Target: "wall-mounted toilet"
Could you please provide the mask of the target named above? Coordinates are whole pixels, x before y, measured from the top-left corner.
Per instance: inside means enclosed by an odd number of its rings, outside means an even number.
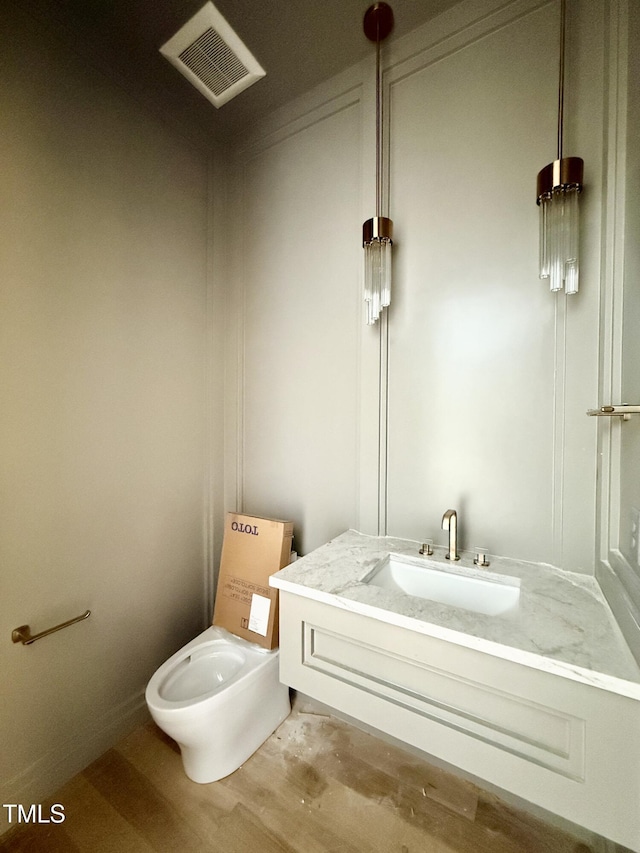
[[[231,774],[253,754],[290,713],[289,689],[279,682],[279,650],[267,651],[212,625],[186,645],[159,667],[147,685],[145,697],[150,712],[157,725],[179,744],[186,775],[197,783],[210,783]]]

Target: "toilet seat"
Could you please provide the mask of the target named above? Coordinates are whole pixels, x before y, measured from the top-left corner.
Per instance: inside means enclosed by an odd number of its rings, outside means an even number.
[[[217,640],[199,649],[192,654],[183,656],[159,686],[158,690],[160,697],[170,702],[193,701],[203,698],[219,690],[237,675],[246,662],[245,656],[238,651],[231,649],[220,649]]]
[[[242,688],[242,682],[253,672],[266,664],[273,654],[214,626],[211,626],[168,659],[154,674],[147,685],[146,694],[147,703],[162,711],[178,710],[187,707],[194,707],[210,699],[222,690],[231,695]]]

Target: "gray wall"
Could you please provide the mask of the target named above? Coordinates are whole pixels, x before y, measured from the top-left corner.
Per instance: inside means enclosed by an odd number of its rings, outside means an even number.
[[[63,47],[46,29],[4,9],[2,19],[2,78],[0,116],[0,382],[2,396],[0,426],[0,667],[2,674],[0,781],[1,802],[34,802],[102,751],[142,713],[144,685],[159,663],[203,627],[206,561],[203,522],[205,509],[208,322],[207,317],[208,159],[140,109],[130,97]],[[91,618],[28,647],[9,642],[12,629],[27,622],[35,633],[78,615],[90,607]]]

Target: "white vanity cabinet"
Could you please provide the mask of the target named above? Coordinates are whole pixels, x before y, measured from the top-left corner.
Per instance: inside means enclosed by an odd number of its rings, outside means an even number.
[[[320,600],[303,586],[298,595],[292,582],[280,587],[280,678],[284,683],[344,713],[471,774],[638,852],[640,845],[640,700],[564,674],[560,663],[552,672],[433,635],[423,628],[415,631],[357,611],[358,605],[340,598]]]

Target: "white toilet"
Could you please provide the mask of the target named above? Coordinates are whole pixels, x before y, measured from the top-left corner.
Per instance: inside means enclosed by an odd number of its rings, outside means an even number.
[[[212,625],[186,645],[159,667],[147,685],[145,697],[150,712],[157,725],[179,744],[186,775],[197,783],[210,783],[231,774],[254,753],[290,713],[289,689],[279,682],[278,650],[267,651]]]

